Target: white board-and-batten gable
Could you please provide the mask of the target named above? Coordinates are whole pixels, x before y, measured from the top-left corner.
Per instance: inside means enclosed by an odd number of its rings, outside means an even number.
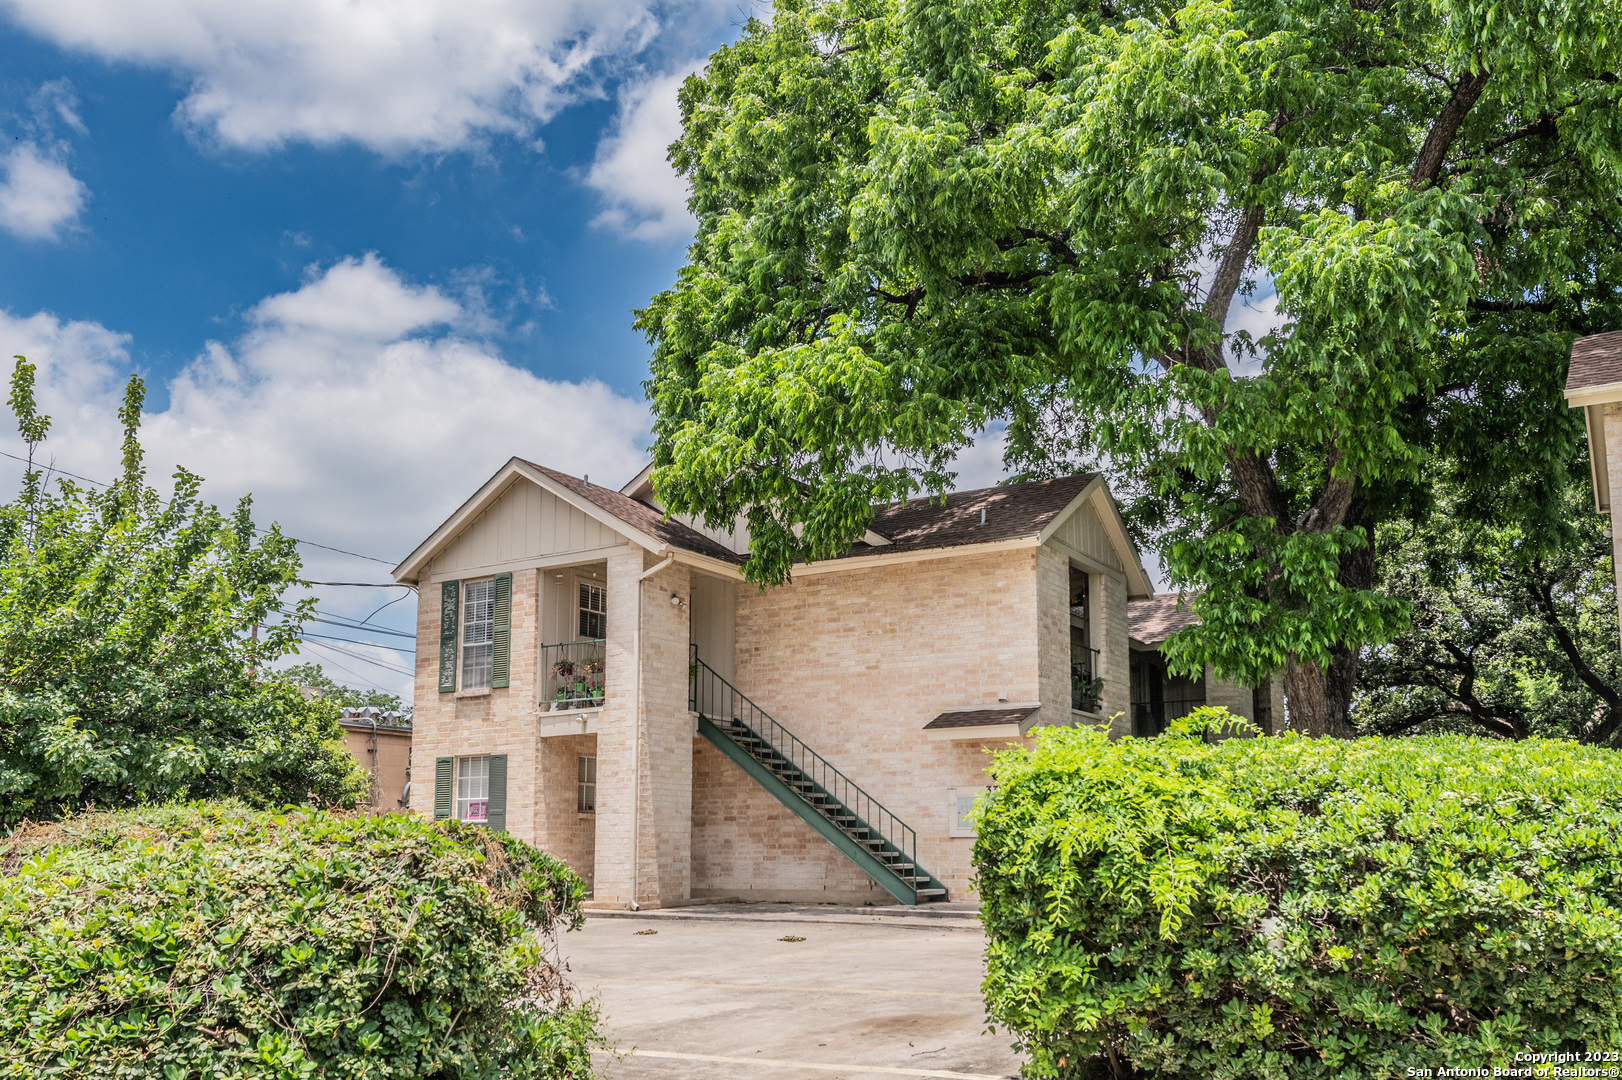
[[[545,476],[531,477],[516,459],[503,468],[411,554],[394,572],[395,580],[414,584],[421,578],[446,579],[535,565],[573,554],[601,556],[632,541],[631,529],[619,530],[609,523],[613,518],[587,503],[583,506],[544,486]],[[647,538],[635,537],[647,547]]]
[[[524,478],[515,479],[497,499],[450,542],[432,560],[433,576],[453,575],[521,563],[557,555],[592,552],[628,544],[628,538]]]
[[[1154,596],[1153,585],[1141,563],[1141,559],[1106,485],[1100,480],[1083,492],[1043,530],[1040,540],[1070,554],[1075,554],[1096,565],[1121,574],[1125,579],[1130,600]]]

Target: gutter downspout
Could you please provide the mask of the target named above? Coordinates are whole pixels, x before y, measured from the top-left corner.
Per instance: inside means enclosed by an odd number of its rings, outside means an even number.
[[[665,569],[675,562],[675,554],[667,555],[662,561],[647,569],[637,578],[636,617],[634,637],[634,657],[636,665],[636,707],[633,714],[632,770],[633,774],[633,811],[631,892],[629,908],[632,912],[641,910],[637,900],[639,869],[640,782],[639,753],[643,707],[643,659],[640,647],[642,623],[642,585],[647,579]]]

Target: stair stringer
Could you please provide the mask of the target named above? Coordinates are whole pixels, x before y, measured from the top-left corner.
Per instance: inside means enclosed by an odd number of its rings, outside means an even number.
[[[905,883],[885,863],[831,822],[800,796],[797,791],[773,773],[709,719],[700,714],[697,721],[699,732],[766,790],[845,855],[873,880],[903,904],[915,906],[918,902],[917,892]]]

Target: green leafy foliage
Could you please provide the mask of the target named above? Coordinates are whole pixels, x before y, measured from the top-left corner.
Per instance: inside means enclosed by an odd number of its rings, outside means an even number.
[[[343,745],[334,704],[304,699],[288,682],[259,676],[274,660],[296,650],[299,630],[314,601],[286,606],[282,597],[299,580],[296,544],[274,527],[257,536],[246,497],[229,516],[199,499],[200,478],[181,469],[167,500],[145,483],[138,432],[143,389],[133,378],[119,415],[124,424],[123,475],[107,490],[82,487],[65,478],[49,485],[31,464],[18,499],[0,506],[0,826],[46,818],[87,803],[112,808],[152,801],[232,795],[266,806],[317,800],[348,806],[366,789],[366,778]],[[45,436],[49,420],[33,411],[33,368],[19,358],[10,399],[31,450]]]
[[[668,509],[729,527],[744,514],[753,540],[746,574],[764,585],[784,581],[796,560],[836,556],[862,535],[874,505],[949,486],[953,456],[982,426],[1006,419],[1010,462],[1027,476],[1104,466],[1139,537],[1154,541],[1172,584],[1196,592],[1201,623],[1167,642],[1174,670],[1215,670],[1249,685],[1283,668],[1294,723],[1344,734],[1360,645],[1388,640],[1405,625],[1406,604],[1375,589],[1373,530],[1443,472],[1515,494],[1529,523],[1543,522],[1582,425],[1559,397],[1571,335],[1622,327],[1622,82],[1622,10],[1614,0],[1398,3],[1171,0],[783,0],[686,82],[680,97],[684,129],[670,159],[690,179],[698,232],[677,281],[637,315],[655,350],[648,388],[656,434],[654,482]],[[1257,336],[1243,304],[1275,297],[1282,326]]]
[[[1412,624],[1389,643],[1366,650],[1354,718],[1362,730],[1375,733],[1471,731],[1515,739],[1534,734],[1613,746],[1622,743],[1622,655],[1618,651],[1618,616],[1609,519],[1594,512],[1590,488],[1575,483],[1559,494],[1564,518],[1555,529],[1530,527],[1513,516],[1470,511],[1457,487],[1443,484],[1435,511],[1419,520],[1397,519],[1380,525],[1381,590],[1410,604]]]
[[[595,1005],[572,995],[556,957],[556,934],[580,927],[583,884],[565,865],[509,836],[456,822],[428,823],[406,815],[350,816],[311,811],[270,814],[227,803],[84,815],[17,833],[0,851],[6,866],[0,885],[1,1077],[301,1080],[308,1078],[590,1078],[590,1048],[600,1044]]]
[[[1029,1077],[1348,1078],[1401,1077],[1409,1067],[1510,1065],[1517,1050],[1582,1052],[1622,1048],[1622,768],[1614,752],[1563,741],[1507,741],[1451,736],[1342,741],[1299,737],[1204,739],[1195,736],[1228,720],[1223,710],[1201,709],[1183,727],[1153,739],[1110,739],[1099,729],[1053,729],[1031,750],[1005,750],[992,767],[996,786],[980,806],[975,855],[989,944],[985,989],[990,1018],[1014,1032],[1030,1054]]]
[[[361,689],[339,683],[327,675],[323,667],[317,663],[300,663],[279,669],[275,675],[294,686],[318,691],[322,700],[343,707],[375,707],[385,711],[400,713],[409,718],[412,714],[412,706],[403,702],[399,695],[375,688]]]

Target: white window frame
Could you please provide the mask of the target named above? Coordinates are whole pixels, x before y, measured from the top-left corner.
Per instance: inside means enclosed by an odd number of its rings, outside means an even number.
[[[461,645],[459,659],[460,687],[465,690],[490,689],[492,680],[494,631],[494,578],[486,578],[464,583],[460,624]],[[474,618],[476,611],[483,618]]]
[[[606,637],[606,586],[586,581],[576,581],[576,618],[577,638],[581,640],[598,640]],[[588,631],[588,621],[594,618],[602,632],[593,634]]]
[[[977,835],[977,831],[964,821],[968,808],[972,808],[974,802],[991,790],[989,786],[967,786],[948,789],[946,804],[948,819],[948,835],[952,838],[971,838]]]
[[[455,758],[454,801],[454,817],[460,821],[481,824],[488,824],[489,796],[489,755],[479,755]]]
[[[578,759],[577,772],[577,812],[583,814],[594,814],[597,785],[597,760],[596,756],[580,755]]]

